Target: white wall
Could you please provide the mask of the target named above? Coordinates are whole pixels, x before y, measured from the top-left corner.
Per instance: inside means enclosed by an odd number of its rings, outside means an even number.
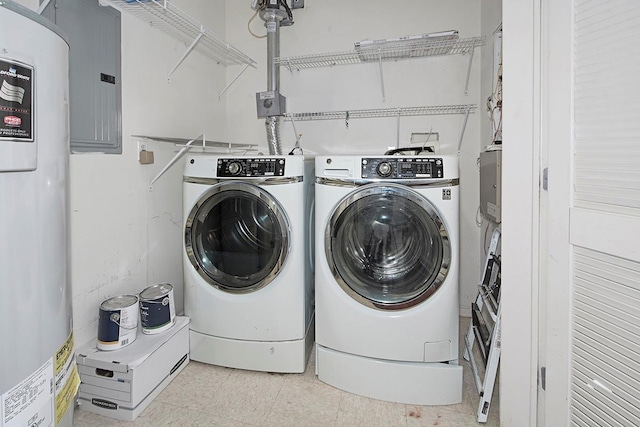
[[[174,155],[175,150],[172,144],[152,143],[149,148],[155,152],[155,164],[139,165],[137,158],[137,140],[132,135],[167,136],[193,138],[205,132],[208,138],[217,138],[221,133],[217,130],[225,120],[225,102],[216,95],[225,82],[224,69],[197,52],[192,53],[167,82],[168,74],[186,50],[185,46],[128,14],[122,13],[122,55],[123,155],[71,155],[71,170],[72,275],[74,288],[74,314],[77,342],[94,338],[97,326],[98,304],[107,297],[123,293],[136,293],[153,283],[168,282],[175,286],[176,310],[182,312],[182,161],[178,163],[157,181],[150,192],[149,183]],[[172,2],[215,32],[224,35],[224,1],[184,0]]]
[[[470,304],[475,295],[479,271],[479,230],[475,223],[475,216],[478,205],[478,173],[476,162],[481,144],[480,127],[486,116],[480,101],[480,51],[478,47],[473,61],[468,96],[463,93],[469,56],[456,55],[383,63],[386,102],[383,103],[378,63],[308,69],[292,73],[282,67],[280,91],[287,99],[287,112],[317,112],[338,110],[461,104],[478,104],[477,112],[469,117],[460,155],[461,189],[461,307],[468,316]],[[295,25],[281,28],[281,57],[311,54],[351,51],[355,41],[394,37],[454,29],[464,38],[480,36],[480,2],[469,0],[440,1],[432,0],[410,0],[394,3],[365,0],[324,0],[306,2],[305,9],[293,10]],[[246,1],[227,0],[227,40],[259,62],[258,68],[247,71],[225,95],[228,105],[228,129],[231,142],[259,142],[264,153],[268,153],[263,119],[256,120],[255,92],[267,90],[266,53],[266,39],[252,38],[246,27],[253,13]],[[296,122],[296,131],[302,135],[301,144],[306,154],[379,154],[396,145],[398,131],[396,118],[351,119],[347,128],[343,120]],[[463,121],[463,115],[443,115],[401,118],[399,146],[407,146],[412,132],[440,132],[441,153],[456,154]],[[280,129],[283,151],[287,153],[294,147],[295,135],[291,123],[282,121]],[[250,25],[254,33],[265,34],[264,22],[258,16]],[[226,73],[229,80],[235,76],[234,71]]]
[[[137,293],[149,285],[161,282],[170,282],[176,287],[176,311],[182,311],[182,162],[178,163],[149,190],[149,182],[168,162],[175,153],[174,145],[159,143],[148,144],[155,155],[155,164],[142,166],[138,162],[135,134],[192,138],[206,131],[208,139],[221,137],[220,127],[225,123],[225,101],[218,99],[217,94],[225,85],[225,69],[196,52],[192,53],[167,83],[167,74],[179,60],[187,47],[130,15],[122,13],[122,101],[123,155],[85,154],[71,154],[70,167],[71,276],[73,289],[74,329],[76,344],[80,345],[96,337],[99,304],[108,297],[126,293]],[[218,34],[225,36],[224,0],[174,0],[173,3]],[[37,10],[37,2],[22,0],[23,5]]]

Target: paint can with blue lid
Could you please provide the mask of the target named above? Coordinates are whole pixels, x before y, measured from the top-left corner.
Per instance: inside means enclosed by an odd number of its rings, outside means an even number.
[[[142,291],[139,296],[140,300],[140,316],[143,334],[155,334],[160,333],[172,327],[175,322],[175,307],[173,290],[173,286],[167,282],[150,286]]]
[[[101,303],[99,310],[99,316],[97,342],[97,348],[101,350],[116,350],[126,346],[135,341],[137,334],[139,311],[139,298],[135,295],[122,295],[109,298]]]

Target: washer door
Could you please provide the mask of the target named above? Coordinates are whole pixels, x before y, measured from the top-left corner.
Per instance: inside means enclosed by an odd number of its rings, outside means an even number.
[[[362,304],[379,309],[392,310],[409,308],[427,299],[441,286],[447,275],[451,260],[450,237],[437,211],[428,200],[408,187],[392,184],[373,184],[362,187],[342,200],[331,215],[325,234],[326,257],[335,278],[345,292]]]
[[[186,222],[185,233],[186,252],[192,264],[203,278],[210,284],[222,290],[233,292],[244,292],[257,290],[270,283],[281,270],[289,250],[289,240],[290,226],[282,207],[269,193],[254,185],[237,181],[229,181],[215,185],[203,195],[190,212]]]

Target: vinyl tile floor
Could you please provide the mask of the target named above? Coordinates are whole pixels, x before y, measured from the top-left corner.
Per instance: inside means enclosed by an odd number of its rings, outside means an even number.
[[[74,413],[74,427],[112,426],[133,426],[157,427],[161,426],[198,427],[210,426],[231,427],[267,426],[272,427],[342,426],[346,427],[359,426],[375,427],[400,426],[414,427],[425,426],[477,426],[477,412],[479,400],[470,363],[463,358],[463,337],[467,331],[470,319],[466,317],[460,317],[460,362],[463,366],[464,376],[463,400],[461,404],[442,406],[423,406],[393,403],[363,397],[340,390],[319,381],[315,375],[315,355],[313,351],[304,374],[279,374],[248,371],[214,366],[192,361],[183,370],[133,422],[114,420],[77,408]],[[499,408],[498,379],[496,383],[487,422],[479,425],[499,426]]]

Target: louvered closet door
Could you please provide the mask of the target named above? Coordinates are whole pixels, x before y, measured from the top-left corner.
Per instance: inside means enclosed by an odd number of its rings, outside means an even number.
[[[570,215],[570,240],[573,245],[572,335],[571,398],[571,420],[576,425],[639,426],[640,420],[640,2],[634,0],[616,1],[575,1],[574,59],[574,200]]]
[[[567,129],[571,145],[568,164],[568,246],[567,257],[569,261],[567,298],[568,302],[568,355],[567,416],[573,426],[640,426],[640,3],[636,0],[574,0],[572,8],[571,74],[572,100],[570,104],[572,129]],[[561,281],[554,281],[551,267],[549,286],[564,286]],[[550,198],[555,187],[564,183],[550,179]],[[567,245],[550,237],[549,244]],[[554,425],[547,412],[546,425]],[[551,138],[549,145],[563,142]],[[553,78],[553,70],[548,70],[549,78]],[[555,94],[549,94],[549,100],[553,102]],[[552,146],[549,151],[550,158],[555,150]],[[557,206],[549,211],[551,218]]]

